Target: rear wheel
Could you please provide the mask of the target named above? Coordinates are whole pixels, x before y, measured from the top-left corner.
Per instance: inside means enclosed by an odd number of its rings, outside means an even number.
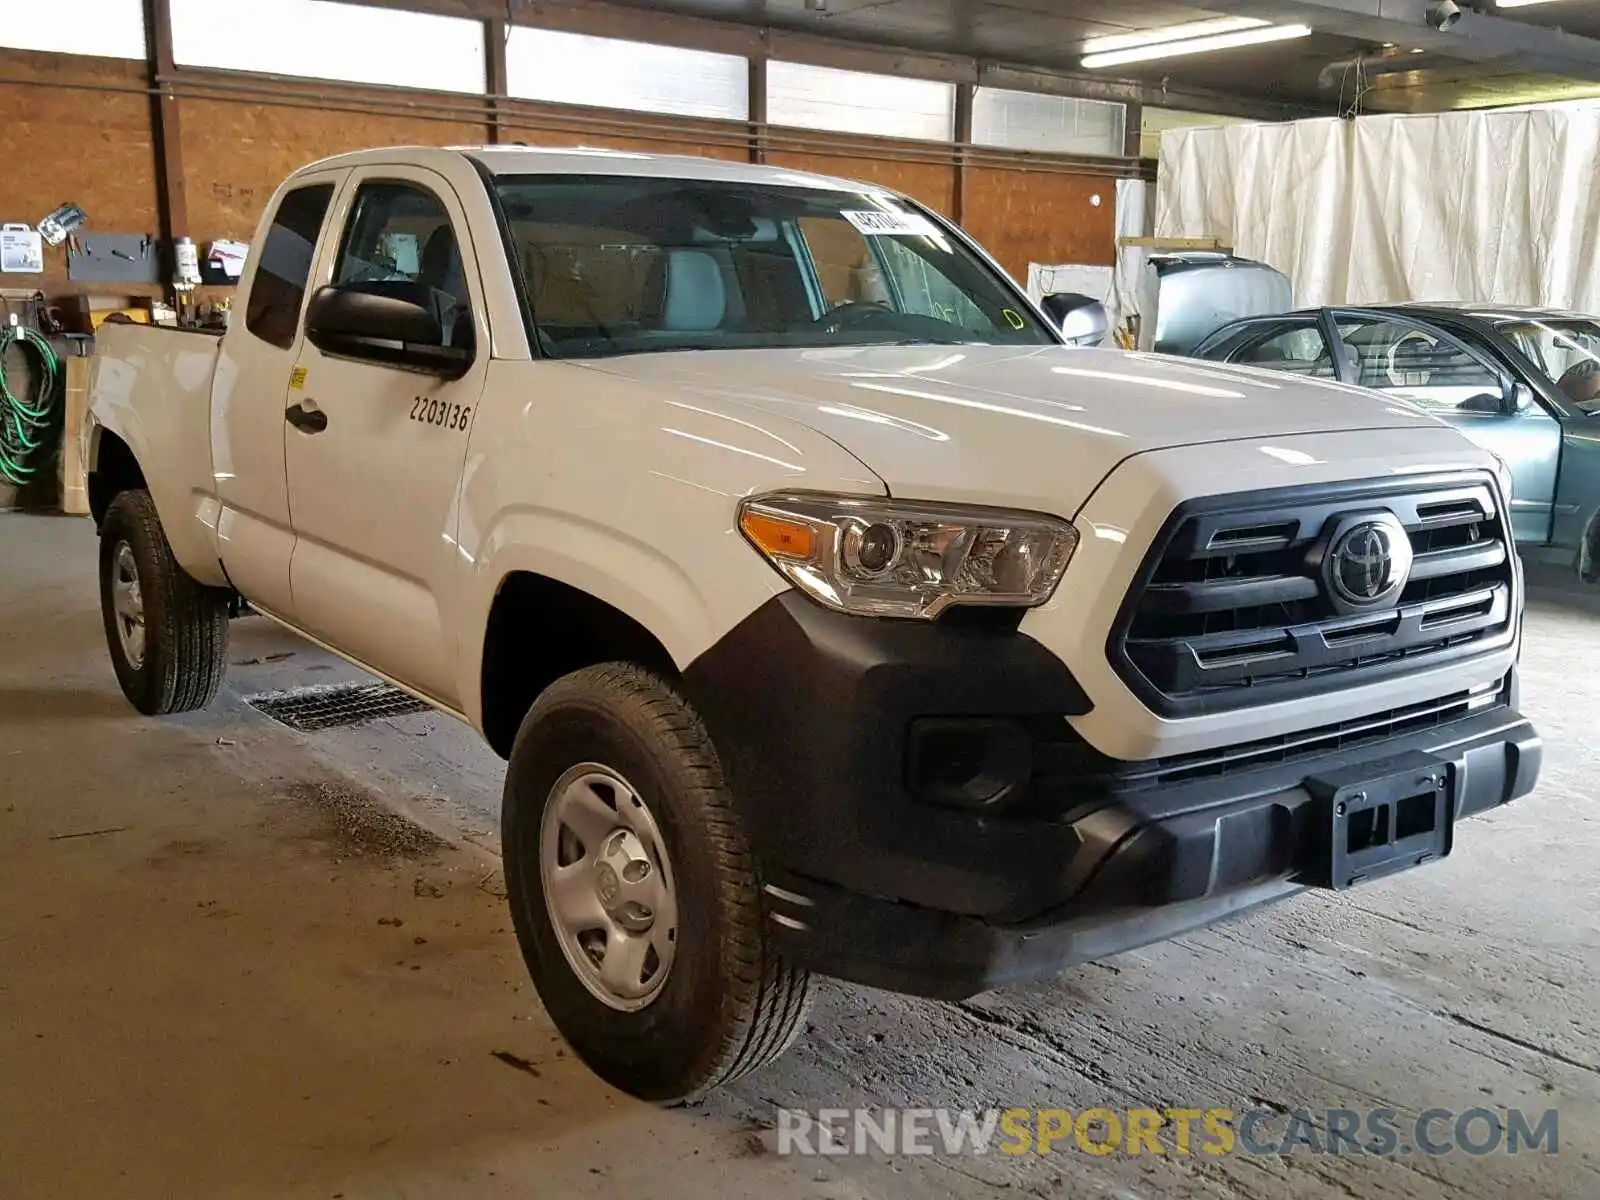
[[[613,664],[580,671],[551,685],[526,716],[512,754],[503,807],[503,848],[509,902],[522,951],[541,999],[561,1033],[597,1074],[628,1093],[655,1102],[687,1099],[756,1069],[783,1053],[802,1027],[811,995],[808,975],[780,959],[769,944],[756,866],[709,736],[695,712],[668,683],[636,666]]]
[[[102,609],[110,654],[122,691],[137,710],[149,716],[203,709],[214,697],[225,672],[228,637],[228,592],[200,585],[182,569],[173,555],[148,492],[141,489],[121,492],[110,504],[101,527],[100,565]]]

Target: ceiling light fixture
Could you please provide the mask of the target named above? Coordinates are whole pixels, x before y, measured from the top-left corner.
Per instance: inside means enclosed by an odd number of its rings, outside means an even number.
[[[1086,69],[1096,69],[1296,39],[1308,36],[1313,32],[1309,26],[1300,24],[1250,28],[1209,36],[1193,37],[1178,41],[1166,41],[1107,52],[1087,54],[1080,65]]]
[[[1498,9],[1507,9],[1529,7],[1534,5],[1552,2],[1552,0],[1498,0],[1496,7]]]
[[[1268,20],[1246,17],[1222,17],[1159,28],[1094,38],[1083,42],[1082,54],[1094,55],[1145,46],[1168,43],[1198,37],[1264,27],[1270,24]]]

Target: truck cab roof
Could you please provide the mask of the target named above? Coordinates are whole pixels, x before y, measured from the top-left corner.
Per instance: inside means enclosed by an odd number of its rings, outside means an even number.
[[[371,149],[337,155],[307,165],[297,173],[404,161],[415,165],[440,167],[466,160],[496,176],[552,174],[650,177],[811,188],[819,190],[853,192],[890,190],[863,182],[780,167],[685,155],[666,155],[598,147],[538,147],[515,145],[449,147],[399,146]]]

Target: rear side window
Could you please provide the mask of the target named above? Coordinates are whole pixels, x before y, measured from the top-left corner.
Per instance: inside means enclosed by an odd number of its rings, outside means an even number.
[[[295,189],[284,196],[266,236],[248,299],[245,328],[267,343],[285,349],[292,347],[312,267],[318,237],[333,195],[333,184],[315,184]]]

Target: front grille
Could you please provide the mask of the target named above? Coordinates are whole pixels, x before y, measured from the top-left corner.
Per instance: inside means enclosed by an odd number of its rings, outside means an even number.
[[[1498,648],[1513,637],[1514,550],[1494,489],[1478,476],[1412,482],[1404,491],[1382,483],[1215,498],[1181,507],[1168,522],[1126,603],[1108,648],[1112,663],[1129,686],[1162,715],[1182,715],[1261,704],[1367,682]],[[1349,516],[1390,513],[1403,526],[1415,557],[1405,587],[1387,602],[1367,609],[1336,602],[1322,572],[1330,531]]]

